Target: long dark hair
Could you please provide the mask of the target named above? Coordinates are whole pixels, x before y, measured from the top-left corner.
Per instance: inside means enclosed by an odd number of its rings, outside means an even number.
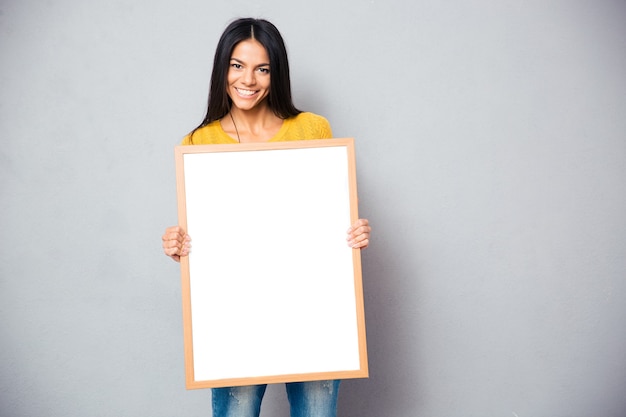
[[[232,51],[239,42],[250,39],[255,39],[265,48],[269,56],[270,72],[270,92],[267,98],[269,107],[278,117],[285,119],[301,113],[294,105],[292,101],[288,60],[286,48],[282,36],[276,27],[266,19],[242,18],[230,23],[221,36],[216,49],[213,66],[209,93],[207,113],[202,123],[194,129],[191,135],[198,129],[224,117],[230,110],[232,102],[227,93],[227,78]]]

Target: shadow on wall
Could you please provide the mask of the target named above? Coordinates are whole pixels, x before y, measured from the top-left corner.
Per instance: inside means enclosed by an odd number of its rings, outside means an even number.
[[[372,205],[368,217],[373,225],[373,238],[369,248],[363,251],[363,276],[369,367],[369,378],[348,380],[342,382],[339,400],[339,415],[380,416],[388,415],[389,410],[398,411],[398,407],[417,409],[417,405],[420,401],[417,376],[419,371],[416,366],[420,353],[416,328],[410,326],[419,314],[419,269],[417,265],[419,254],[409,253],[407,242],[401,233],[397,234],[394,227],[379,227],[394,218],[389,208],[383,215],[374,211],[376,207]],[[364,207],[368,205],[361,200]]]

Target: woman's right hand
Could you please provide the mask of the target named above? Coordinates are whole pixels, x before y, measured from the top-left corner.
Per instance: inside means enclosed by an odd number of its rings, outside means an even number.
[[[189,254],[191,246],[191,239],[180,226],[173,226],[167,228],[164,235],[162,237],[162,245],[165,255],[171,257],[175,262],[180,262],[180,256],[186,256]]]

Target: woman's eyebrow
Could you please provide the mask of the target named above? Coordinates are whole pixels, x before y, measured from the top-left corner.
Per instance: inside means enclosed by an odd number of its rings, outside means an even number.
[[[240,64],[245,64],[245,62],[237,58],[233,57],[231,57],[231,61],[235,61]],[[257,67],[269,66],[271,64],[267,63],[264,63],[257,65]]]

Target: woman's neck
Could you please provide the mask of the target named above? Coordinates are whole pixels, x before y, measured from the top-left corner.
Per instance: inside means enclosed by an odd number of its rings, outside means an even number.
[[[242,143],[249,142],[263,142],[268,141],[278,133],[284,121],[273,113],[268,106],[261,106],[250,110],[242,110],[235,107],[231,108],[230,113],[220,120],[222,127],[227,134]]]

